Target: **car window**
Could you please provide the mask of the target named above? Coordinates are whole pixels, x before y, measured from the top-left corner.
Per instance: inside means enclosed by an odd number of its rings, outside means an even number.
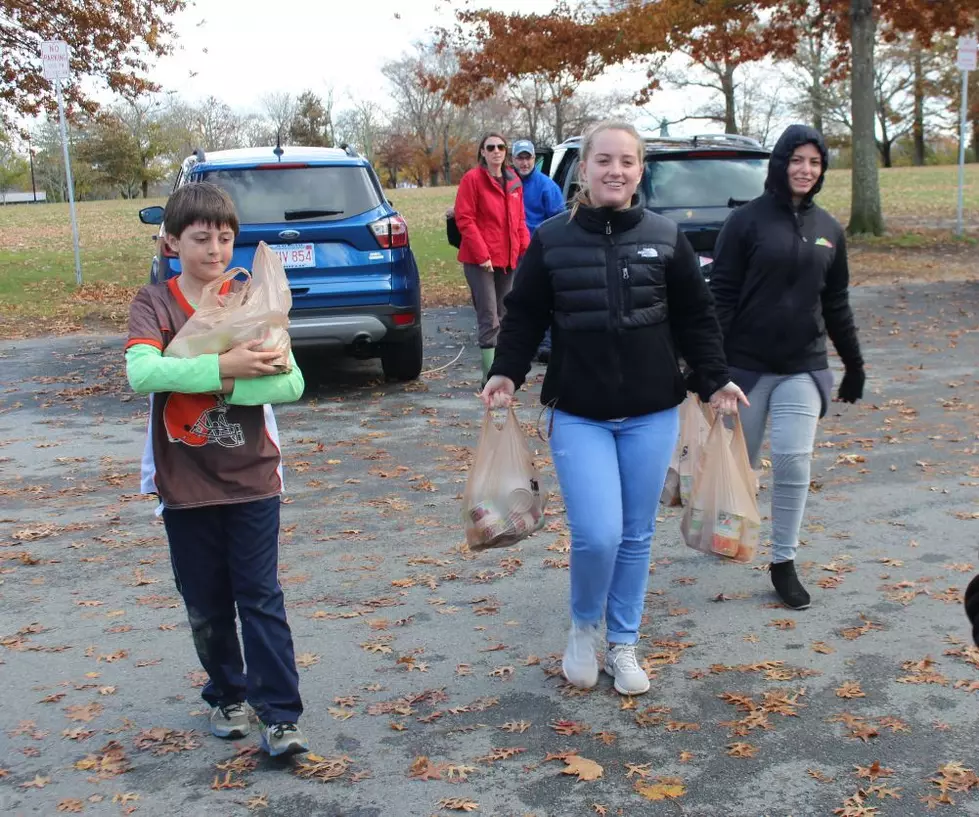
[[[738,157],[712,158],[671,158],[660,155],[651,155],[646,157],[645,170],[639,189],[640,196],[645,206],[655,209],[710,207],[727,207],[730,199],[747,202],[763,193],[768,158]],[[576,150],[567,153],[556,175],[563,183],[566,200],[572,200],[579,188],[579,166]]]
[[[241,222],[250,224],[284,222],[286,211],[317,210],[338,211],[329,215],[317,215],[288,219],[297,223],[304,221],[328,221],[348,218],[372,210],[380,204],[381,200],[366,168],[355,166],[315,166],[299,168],[275,168],[217,169],[205,172],[202,179],[216,184],[226,190],[234,201]]]
[[[726,207],[731,199],[743,202],[753,199],[763,192],[768,159],[745,157],[717,158],[683,158],[647,157],[646,165],[641,187],[646,206],[653,209],[712,207]]]

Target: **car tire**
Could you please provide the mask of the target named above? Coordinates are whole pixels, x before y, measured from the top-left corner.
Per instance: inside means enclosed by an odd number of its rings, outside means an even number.
[[[392,343],[382,344],[380,354],[383,372],[386,378],[399,381],[409,381],[417,379],[421,373],[423,362],[423,349],[422,334],[420,330],[398,343]]]

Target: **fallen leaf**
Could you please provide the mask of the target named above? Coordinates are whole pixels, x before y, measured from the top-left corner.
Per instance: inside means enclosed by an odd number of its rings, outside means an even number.
[[[647,783],[641,779],[635,781],[634,788],[636,792],[650,801],[673,800],[686,794],[686,789],[680,778],[670,777],[662,777],[653,783]]]
[[[565,760],[566,766],[562,771],[563,774],[572,775],[577,775],[579,781],[591,781],[599,779],[603,776],[603,767],[594,761],[577,755],[573,755]]]
[[[448,798],[440,801],[439,806],[441,809],[471,812],[478,810],[479,806],[477,802],[460,798]]]
[[[728,756],[739,758],[752,758],[758,753],[758,748],[750,744],[743,742],[735,742],[727,746],[727,752]]]
[[[854,681],[848,681],[843,683],[840,687],[835,690],[836,697],[849,699],[856,698],[862,698],[866,697],[859,683]]]
[[[879,777],[886,777],[893,776],[893,769],[880,766],[880,762],[875,760],[870,766],[864,767],[857,765],[855,768],[857,777],[869,779],[872,783]]]

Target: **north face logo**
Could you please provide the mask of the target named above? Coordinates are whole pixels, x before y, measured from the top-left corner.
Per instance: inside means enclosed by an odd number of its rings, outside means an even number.
[[[655,258],[659,255],[658,251],[654,248],[650,247],[644,247],[639,250],[638,254],[640,258],[649,259]]]

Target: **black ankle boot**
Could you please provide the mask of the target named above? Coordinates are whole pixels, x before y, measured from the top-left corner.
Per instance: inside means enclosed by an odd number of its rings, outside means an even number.
[[[810,596],[799,580],[795,570],[794,560],[770,564],[771,579],[775,590],[783,604],[790,609],[799,610],[808,608],[810,604]]]

